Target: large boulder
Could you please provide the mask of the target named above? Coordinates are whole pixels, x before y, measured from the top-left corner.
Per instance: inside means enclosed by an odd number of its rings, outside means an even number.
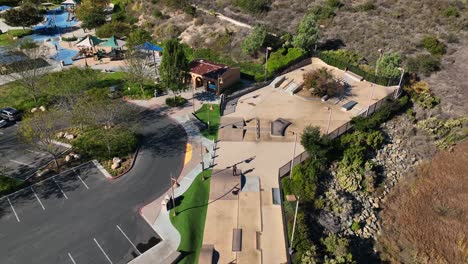
[[[122,161],[123,160],[118,157],[114,157],[112,160],[113,163],[121,163]]]
[[[111,169],[114,170],[118,169],[120,167],[120,163],[114,163],[111,165]]]

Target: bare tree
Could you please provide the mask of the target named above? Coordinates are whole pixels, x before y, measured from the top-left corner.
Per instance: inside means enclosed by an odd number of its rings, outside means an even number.
[[[150,67],[146,61],[146,59],[142,57],[137,53],[134,52],[126,57],[125,60],[126,67],[124,67],[124,70],[127,74],[129,81],[138,85],[141,91],[141,94],[144,95],[144,84],[153,81],[158,77],[157,69]]]
[[[41,81],[42,76],[50,71],[48,63],[43,59],[47,52],[47,48],[39,47],[35,47],[30,49],[23,49],[22,51],[27,55],[28,59],[18,61],[8,64],[5,68],[6,72],[4,72],[6,78],[11,81],[15,81],[18,85],[25,89],[28,95],[31,96],[35,103],[42,94],[45,86]]]
[[[37,112],[25,119],[21,122],[18,131],[18,135],[21,140],[37,149],[37,150],[49,153],[53,158],[57,169],[59,172],[60,168],[58,161],[59,156],[63,152],[63,148],[58,145],[55,140],[57,133],[61,131],[65,127],[64,122],[64,116],[62,113],[55,111],[49,111],[47,112]]]

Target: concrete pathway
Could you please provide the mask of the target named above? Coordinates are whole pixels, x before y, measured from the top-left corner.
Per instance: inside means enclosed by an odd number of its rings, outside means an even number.
[[[166,194],[141,209],[141,214],[143,217],[159,235],[162,241],[152,248],[145,252],[140,256],[130,262],[134,264],[144,264],[155,263],[155,259],[159,261],[156,263],[172,263],[178,258],[180,254],[177,250],[180,243],[181,238],[179,233],[172,224],[170,220],[170,213],[165,206],[169,200],[171,193],[170,189]],[[204,164],[212,164],[215,146],[214,142],[202,136],[198,128],[202,123],[190,114],[175,115],[173,118],[182,125],[188,136],[188,143],[194,145],[201,145],[208,150],[203,156]],[[189,168],[184,168],[178,180],[179,186],[173,190],[175,198],[179,197],[189,188],[193,181],[202,171],[202,166],[200,162],[192,162],[192,164],[188,163]]]

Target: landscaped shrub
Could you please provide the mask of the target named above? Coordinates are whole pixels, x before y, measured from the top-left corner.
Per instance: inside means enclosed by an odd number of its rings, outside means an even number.
[[[138,141],[136,136],[133,132],[123,128],[118,128],[104,129],[100,128],[88,131],[81,135],[75,140],[72,143],[73,148],[82,153],[92,158],[100,160],[106,160],[115,157],[124,157],[136,150]]]
[[[292,178],[284,181],[283,184],[283,189],[286,194],[293,194],[300,197],[301,200],[306,201],[313,201],[314,197],[315,197],[317,176],[321,165],[318,161],[309,160],[305,163],[294,166],[293,171]]]
[[[344,91],[344,86],[340,82],[336,80],[331,72],[326,68],[321,68],[314,71],[308,72],[304,74],[304,83],[303,88],[311,92],[312,95],[321,97],[325,95],[332,97],[341,93]]]
[[[438,40],[435,36],[426,36],[422,39],[421,43],[424,48],[433,55],[437,56],[438,55],[442,55],[446,53],[446,45],[442,42]]]
[[[255,26],[250,34],[244,40],[241,45],[242,51],[246,54],[254,55],[263,45],[265,41],[267,34],[266,28],[263,26]]]
[[[390,52],[392,53],[387,53],[383,54],[379,60],[377,62],[377,71],[378,69],[377,75],[386,77],[391,78],[396,78],[400,76],[401,72],[399,68],[401,61],[401,57],[399,53],[395,52]]]
[[[6,194],[16,190],[23,184],[23,182],[17,179],[12,178],[1,174],[4,174],[0,171],[0,195]],[[0,168],[1,171],[2,168]]]
[[[293,64],[291,63],[297,62],[301,59],[305,57],[307,54],[304,50],[297,48],[290,48],[288,49],[282,48],[274,52],[272,52],[268,60],[268,72],[273,73],[275,73],[286,68],[287,66]]]
[[[62,41],[68,42],[72,42],[77,40],[77,37],[75,36],[71,36],[73,37],[64,37],[60,38],[62,39]]]
[[[384,104],[374,113],[369,117],[354,117],[351,121],[352,126],[355,130],[367,132],[376,128],[380,126],[380,124],[384,122],[394,115],[400,111],[404,110],[404,109],[408,104],[409,100],[407,96],[404,96],[396,101],[391,101]]]
[[[333,256],[329,263],[353,263],[353,259],[352,255],[349,251],[349,241],[345,238],[341,238],[337,237],[334,233],[330,233],[325,239],[321,239],[322,244],[325,246],[325,251]]]
[[[181,96],[176,96],[174,97],[170,97],[166,98],[166,104],[171,107],[175,107],[184,106],[182,105],[186,104],[187,100]]]
[[[342,61],[348,63],[348,64],[359,65],[360,63],[363,59],[363,57],[357,53],[353,51],[344,49],[340,49],[336,50],[332,50],[322,51],[321,53],[330,57],[334,59]]]
[[[429,54],[420,54],[422,55],[418,55],[415,57],[411,57],[407,59],[406,64],[406,69],[408,72],[419,73],[429,77],[432,72],[434,72],[440,70],[440,59]]]

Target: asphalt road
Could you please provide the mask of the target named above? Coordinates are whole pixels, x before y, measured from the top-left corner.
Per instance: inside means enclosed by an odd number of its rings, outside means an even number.
[[[52,156],[47,153],[39,151],[31,146],[26,145],[19,141],[16,135],[17,133],[17,125],[12,124],[7,127],[0,129],[0,166],[6,167],[9,176],[24,180],[35,172],[40,167],[52,160]]]
[[[186,137],[184,130],[172,120],[158,115],[154,112],[147,112],[141,119],[140,132],[143,136],[141,148],[133,169],[125,176],[113,181],[107,180],[90,162],[72,171],[67,172],[10,196],[0,199],[0,263],[72,263],[80,264],[103,263],[126,263],[135,257],[137,250],[132,246],[135,245],[141,252],[159,242],[158,236],[138,213],[138,209],[160,196],[170,185],[170,175],[179,175],[183,165]]]

